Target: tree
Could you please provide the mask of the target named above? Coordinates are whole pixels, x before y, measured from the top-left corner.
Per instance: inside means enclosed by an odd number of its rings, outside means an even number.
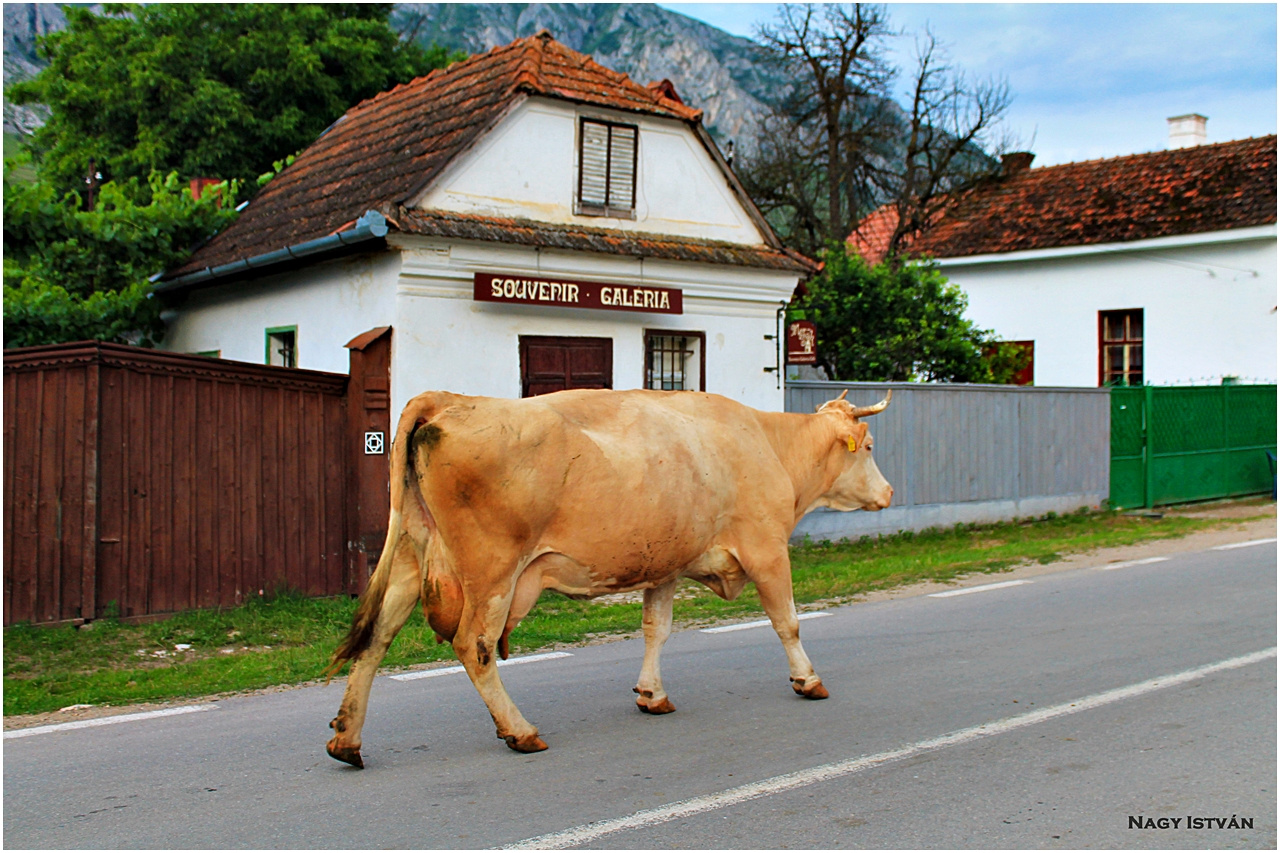
[[[98,190],[92,210],[87,210],[79,193],[60,194],[47,182],[26,183],[14,180],[5,172],[3,324],[5,347],[41,345],[88,339],[97,339],[153,346],[164,334],[158,300],[151,298],[150,277],[184,260],[192,247],[235,218],[236,183],[209,186],[197,201],[173,172],[164,177],[155,172],[149,176],[146,206],[134,202],[141,193],[136,180],[104,183]]]
[[[886,256],[892,264],[899,263],[912,239],[928,228],[951,200],[997,174],[998,163],[983,153],[986,148],[1001,151],[1011,142],[1007,136],[997,140],[991,136],[995,123],[1003,116],[1011,102],[1007,84],[999,81],[968,82],[963,73],[948,65],[942,47],[928,31],[917,44],[917,60],[905,152],[897,170],[886,170],[883,183],[897,212],[895,226],[888,239]]]
[[[139,180],[138,188],[146,191],[150,172],[252,181],[275,161],[310,144],[354,103],[465,55],[400,41],[387,22],[393,4],[108,4],[101,15],[84,8],[66,6],[67,28],[42,39],[41,50],[51,63],[33,79],[11,86],[7,95],[17,103],[42,103],[52,111],[49,120],[33,135],[32,148],[40,174],[60,192],[84,189],[86,182]]]
[[[740,173],[748,192],[790,246],[809,255],[818,254],[827,243],[844,241],[859,220],[886,201],[899,208],[899,227],[892,237],[894,258],[913,236],[931,223],[941,200],[996,172],[998,162],[983,151],[1009,104],[1007,85],[990,81],[972,83],[946,63],[941,47],[929,33],[917,46],[917,64],[912,78],[911,109],[904,110],[891,101],[891,85],[898,75],[884,54],[889,39],[898,35],[890,29],[884,7],[864,4],[780,5],[777,25],[760,27],[758,38],[796,81],[763,124],[756,155],[745,157]]]
[[[817,326],[819,362],[833,380],[848,381],[1008,382],[1026,363],[1026,355],[1015,346],[996,341],[992,332],[980,329],[962,316],[968,302],[960,288],[948,282],[936,265],[930,262],[879,263],[873,266],[841,244],[832,244],[822,255],[823,269],[807,286],[807,293],[796,305]]]

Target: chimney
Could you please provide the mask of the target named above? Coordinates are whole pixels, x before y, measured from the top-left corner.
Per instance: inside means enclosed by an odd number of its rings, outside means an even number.
[[[190,187],[193,200],[199,200],[206,188],[222,182],[222,179],[210,177],[197,177],[190,180]],[[220,197],[217,202],[218,206],[222,206]]]
[[[1167,118],[1169,132],[1168,145],[1169,150],[1191,147],[1205,144],[1207,140],[1206,127],[1207,117],[1199,114],[1188,114]]]
[[[1031,152],[1010,152],[1001,155],[1002,172],[1004,177],[1010,177],[1029,169],[1033,161],[1035,155]]]

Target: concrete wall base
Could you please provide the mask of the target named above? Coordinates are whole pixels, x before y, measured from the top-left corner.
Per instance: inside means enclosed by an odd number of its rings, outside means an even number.
[[[1083,507],[1095,509],[1101,506],[1107,494],[1072,494],[1070,495],[1030,497],[1016,500],[1000,500],[894,507],[878,512],[855,511],[844,513],[820,508],[806,515],[797,526],[792,536],[792,542],[802,541],[806,536],[813,541],[855,540],[863,536],[889,535],[907,530],[919,531],[931,528],[948,528],[957,524],[990,523],[1042,516],[1050,512],[1061,514],[1073,512]]]

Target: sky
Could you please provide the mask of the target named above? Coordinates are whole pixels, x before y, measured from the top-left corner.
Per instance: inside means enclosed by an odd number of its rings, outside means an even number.
[[[927,26],[946,49],[953,65],[972,78],[1004,79],[1014,97],[1004,127],[1017,143],[1011,149],[1034,151],[1037,166],[1162,150],[1168,146],[1167,118],[1196,112],[1207,117],[1207,141],[1212,143],[1276,133],[1277,109],[1277,7],[1276,3],[1010,4],[889,3],[887,7],[891,26],[905,34],[892,40],[898,67],[909,69],[914,63],[915,37]],[[701,20],[735,35],[754,37],[756,25],[774,20],[776,3],[702,4],[662,3],[664,7]]]

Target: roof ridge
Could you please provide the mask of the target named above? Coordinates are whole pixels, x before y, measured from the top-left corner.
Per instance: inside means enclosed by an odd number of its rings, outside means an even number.
[[[1079,166],[1113,162],[1129,159],[1149,157],[1165,154],[1171,155],[1184,154],[1201,151],[1205,149],[1219,148],[1253,142],[1260,142],[1277,137],[1275,133],[1266,135],[1204,144],[1175,149],[1166,148],[1148,152],[1138,152],[1055,164],[1030,167],[1019,174],[1023,175],[1032,172],[1042,173],[1048,170],[1072,166]]]

